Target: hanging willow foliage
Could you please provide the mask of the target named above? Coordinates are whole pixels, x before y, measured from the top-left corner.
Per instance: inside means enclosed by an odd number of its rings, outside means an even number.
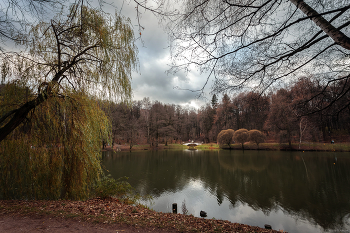
[[[137,64],[137,50],[134,36],[130,21],[116,14],[112,16],[80,4],[72,4],[68,12],[57,15],[49,22],[42,22],[32,26],[27,38],[20,38],[19,43],[26,48],[23,52],[0,53],[0,73],[1,77],[0,94],[0,199],[55,199],[59,198],[82,199],[89,197],[93,192],[93,188],[98,185],[102,173],[99,159],[102,141],[109,141],[110,123],[92,96],[97,96],[102,99],[130,101],[131,97],[131,74]]]
[[[117,14],[113,16],[85,6],[75,4],[70,7],[68,15],[63,13],[56,16],[49,22],[41,22],[31,27],[28,38],[20,38],[19,43],[27,48],[22,52],[0,53],[0,73],[2,82],[8,84],[14,80],[18,80],[31,88],[34,95],[32,99],[19,101],[19,105],[0,115],[0,141],[6,138],[27,116],[33,110],[48,99],[58,95],[69,96],[69,89],[87,92],[102,99],[131,101],[131,74],[137,67],[137,50],[133,31],[129,20],[122,17]]]
[[[91,195],[94,187],[98,184],[102,172],[100,162],[102,140],[109,140],[110,125],[108,119],[95,101],[83,93],[70,92],[69,98],[50,98],[38,107],[31,115],[30,121],[24,123],[19,127],[5,140],[0,143],[0,199],[56,199],[60,198],[79,199],[85,199]]]

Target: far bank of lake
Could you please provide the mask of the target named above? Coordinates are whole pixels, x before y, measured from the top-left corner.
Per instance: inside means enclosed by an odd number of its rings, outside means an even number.
[[[308,142],[299,144],[297,143],[292,143],[291,147],[286,143],[262,143],[258,144],[248,142],[244,144],[244,150],[267,150],[298,151],[318,151],[341,152],[350,152],[350,143],[324,143]],[[179,144],[170,144],[164,145],[166,144],[159,144],[157,147],[151,146],[148,144],[137,144],[132,147],[131,151],[155,150],[172,149],[188,149],[189,147],[185,145]],[[208,143],[200,144],[194,148],[204,150],[218,150],[222,149],[227,150],[242,150],[242,146],[239,144],[232,144],[230,149],[227,144],[221,147],[216,143]],[[130,151],[130,145],[126,143],[121,145],[114,145],[113,150],[109,145],[102,151]]]

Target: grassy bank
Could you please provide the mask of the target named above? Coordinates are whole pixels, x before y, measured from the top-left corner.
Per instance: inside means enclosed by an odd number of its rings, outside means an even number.
[[[337,143],[333,144],[329,143],[302,143],[299,148],[299,143],[292,143],[291,147],[286,143],[260,143],[258,147],[255,143],[244,143],[244,150],[281,150],[286,151],[284,150],[291,151],[325,151],[346,152],[350,152],[350,143]],[[188,149],[189,147],[185,145],[179,144],[169,144],[166,146],[163,144],[159,144],[158,147],[151,147],[147,144],[142,145],[136,145],[132,147],[132,151],[155,150],[180,149]],[[195,148],[201,150],[209,150],[230,149],[227,144],[221,148],[218,144],[214,143],[207,143],[209,144],[204,144],[196,146]],[[129,145],[120,145],[113,148],[114,151],[130,151]],[[242,148],[241,144],[231,144],[231,149],[236,150],[241,150]],[[109,147],[107,147],[106,150],[113,150]]]
[[[328,151],[345,152],[349,152],[350,150],[350,143],[338,143],[334,144],[328,143],[301,143],[300,147],[299,148],[299,143],[292,143],[290,148],[289,143],[262,143],[258,146],[254,143],[245,143],[244,145],[244,149],[247,150],[276,150],[297,151]],[[242,148],[243,147],[239,144],[231,144],[231,149],[241,150]],[[229,149],[229,147],[224,145],[223,149]]]

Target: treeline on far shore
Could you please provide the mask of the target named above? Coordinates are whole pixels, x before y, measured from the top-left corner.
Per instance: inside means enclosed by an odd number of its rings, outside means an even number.
[[[307,143],[311,142],[328,143],[332,141],[339,142],[348,142],[350,138],[350,108],[346,101],[350,94],[342,92],[349,83],[343,83],[342,79],[329,86],[323,85],[310,77],[303,77],[287,88],[282,88],[264,95],[254,92],[244,92],[234,95],[224,94],[220,100],[214,93],[211,101],[199,109],[188,108],[172,104],[165,104],[158,101],[152,101],[148,98],[138,101],[133,101],[131,105],[126,103],[101,103],[101,106],[108,116],[112,123],[112,130],[113,142],[119,144],[128,143],[131,147],[136,144],[148,144],[155,147],[160,143],[164,144],[185,142],[189,140],[195,140],[205,143],[216,143],[220,132],[228,129],[237,130],[243,128],[249,130],[255,129],[264,133],[266,142],[283,143],[288,143],[289,147],[294,143]]]

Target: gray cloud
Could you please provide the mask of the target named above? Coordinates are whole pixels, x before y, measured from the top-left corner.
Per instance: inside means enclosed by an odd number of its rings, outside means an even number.
[[[171,61],[168,37],[158,20],[152,13],[146,11],[141,14],[140,23],[144,28],[141,32],[141,39],[138,39],[137,44],[139,51],[139,57],[140,67],[139,72],[133,72],[132,84],[134,100],[140,100],[147,96],[153,101],[157,100],[163,103],[197,106],[204,104],[204,99],[196,99],[197,93],[189,91],[176,89],[175,86],[184,89],[196,90],[201,88],[205,82],[206,76],[201,75],[197,72],[192,72],[188,74],[181,72],[174,74],[166,74],[167,70],[169,70]],[[114,3],[121,12],[122,16],[129,17],[135,30],[135,36],[138,37],[139,29],[136,14],[135,5],[133,1],[125,1],[121,9],[123,0],[116,0]]]

